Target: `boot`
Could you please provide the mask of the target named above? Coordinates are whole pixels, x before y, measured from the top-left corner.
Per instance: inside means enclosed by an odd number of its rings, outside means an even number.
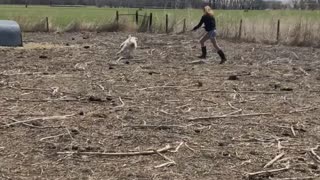
[[[197,57],[201,58],[199,59],[205,59],[207,55],[207,51],[206,47],[201,47],[202,53],[202,55]]]
[[[220,50],[217,52],[221,59],[220,64],[222,64],[226,62],[227,60],[223,51],[221,50]]]

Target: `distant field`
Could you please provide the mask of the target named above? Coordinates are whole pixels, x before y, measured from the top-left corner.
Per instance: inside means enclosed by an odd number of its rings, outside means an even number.
[[[236,37],[239,33],[239,22],[241,18],[243,22],[241,37],[251,41],[262,40],[274,40],[274,36],[278,19],[281,19],[281,28],[280,32],[282,40],[288,40],[292,35],[298,31],[300,38],[309,39],[313,40],[319,38],[320,26],[320,11],[279,10],[257,10],[246,12],[242,10],[216,10],[215,15],[218,23],[218,27],[220,35],[226,37]],[[0,5],[0,19],[10,19],[18,21],[25,31],[40,30],[43,26],[45,17],[49,17],[49,22],[51,30],[63,30],[69,26],[77,26],[77,29],[93,30],[100,26],[112,23],[115,19],[117,10],[122,14],[135,13],[137,9],[121,8],[107,8],[85,7],[60,7],[38,6],[30,6],[27,8],[20,6]],[[165,15],[169,14],[169,22],[170,26],[173,31],[181,31],[183,19],[186,19],[188,30],[197,23],[203,12],[199,9],[143,9],[138,13],[141,15],[153,13],[153,17],[154,30],[163,31],[165,20]],[[135,18],[132,16],[128,17],[120,17],[120,20],[124,25],[133,24]],[[139,20],[141,24],[142,19]],[[311,32],[312,36],[309,35]]]

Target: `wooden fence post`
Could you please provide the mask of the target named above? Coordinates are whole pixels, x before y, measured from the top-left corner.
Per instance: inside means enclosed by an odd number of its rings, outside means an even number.
[[[168,23],[169,19],[168,18],[168,14],[166,14],[166,33],[168,33]]]
[[[153,16],[152,18],[153,14],[151,13],[150,12],[149,21],[149,31],[152,31],[152,20]]]
[[[138,22],[139,17],[138,10],[136,12],[136,22],[137,26],[138,24],[139,20]]]
[[[46,22],[45,20],[46,25],[45,23],[46,28],[46,32],[49,32],[49,20],[47,16],[46,18]]]
[[[280,19],[278,19],[277,26],[277,38],[276,36],[277,40],[276,38],[277,42],[279,42],[280,36]]]
[[[116,11],[116,22],[119,23],[119,13],[120,12]]]
[[[183,32],[186,32],[186,19],[184,19],[183,22]]]
[[[241,39],[242,29],[242,20],[241,18],[240,23],[239,30],[238,39]]]

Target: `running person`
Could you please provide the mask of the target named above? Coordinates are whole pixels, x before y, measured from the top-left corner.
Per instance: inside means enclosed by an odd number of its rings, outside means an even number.
[[[206,41],[210,39],[217,52],[221,59],[220,64],[223,64],[226,60],[225,54],[224,53],[221,49],[217,43],[216,36],[216,24],[215,19],[213,14],[213,10],[209,7],[211,6],[205,6],[203,10],[204,12],[204,14],[201,19],[198,25],[194,27],[192,31],[194,31],[201,27],[203,23],[206,26],[204,27],[207,33],[201,37],[200,42],[202,51],[202,55],[198,57],[204,60],[207,56],[207,50],[205,44]]]

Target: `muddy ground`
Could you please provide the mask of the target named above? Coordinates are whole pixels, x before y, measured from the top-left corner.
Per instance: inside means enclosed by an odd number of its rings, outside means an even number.
[[[121,42],[126,39],[127,34],[121,33],[91,34],[82,33],[50,34],[24,34],[25,48],[0,48],[0,81],[1,102],[0,111],[0,179],[140,179],[208,179],[213,180],[307,178],[316,179],[320,172],[320,149],[313,149],[320,145],[320,73],[320,49],[229,42],[221,40],[219,42],[227,54],[228,62],[220,66],[218,56],[210,49],[208,59],[203,63],[197,62],[195,56],[199,54],[199,46],[195,35],[171,35],[135,34],[139,39],[137,52],[134,59],[117,61],[116,53]],[[155,151],[169,146],[173,148],[161,152],[165,157],[159,156]],[[134,155],[145,151],[153,154],[147,155]],[[116,154],[121,152],[133,155]]]

